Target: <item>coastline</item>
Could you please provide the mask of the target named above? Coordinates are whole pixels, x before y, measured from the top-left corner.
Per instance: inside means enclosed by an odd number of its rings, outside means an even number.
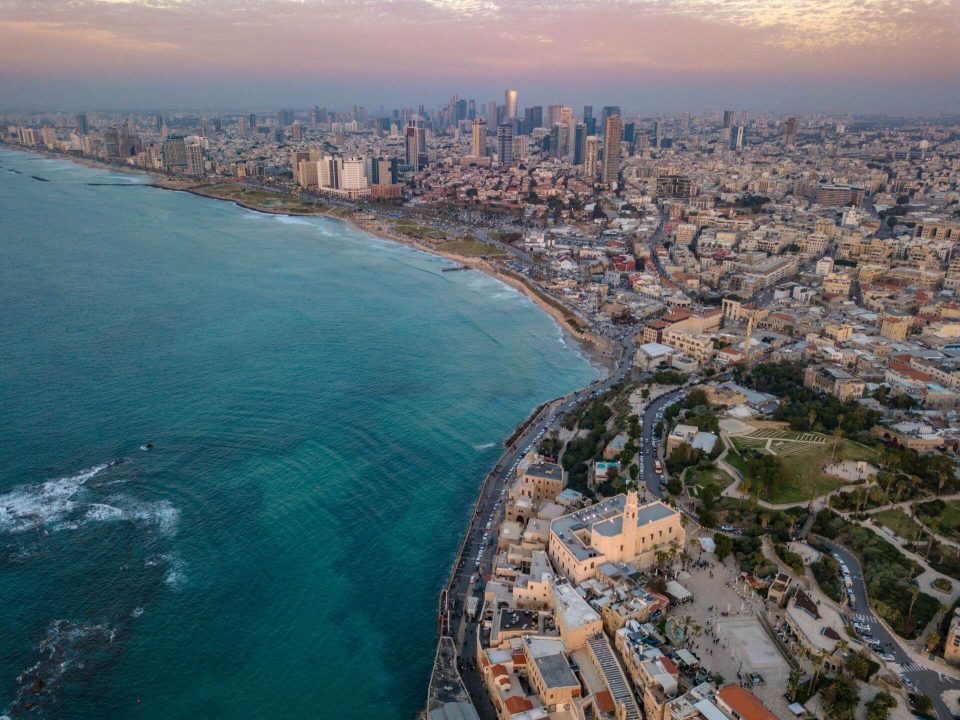
[[[265,214],[307,217],[320,217],[342,221],[361,231],[385,240],[409,246],[417,250],[455,262],[467,268],[481,272],[521,292],[541,308],[567,333],[572,336],[591,361],[609,371],[615,366],[615,344],[608,340],[580,327],[571,311],[565,311],[559,301],[552,302],[542,296],[540,291],[522,277],[505,271],[482,257],[460,255],[398,232],[377,217],[375,207],[358,208],[354,211],[371,217],[352,217],[339,207],[326,210],[318,208],[307,212],[300,212],[290,209],[272,209],[234,198],[222,197],[207,190],[212,184],[175,179],[155,174],[146,169],[125,165],[117,165],[86,157],[0,143],[8,149],[36,154],[46,158],[66,160],[93,169],[107,170],[145,176],[153,180],[147,186],[170,191],[184,192],[211,199],[228,202],[248,210]]]
[[[156,175],[142,168],[120,167],[90,159],[39,151],[39,155],[52,159],[65,159],[91,168],[117,171],[148,176],[155,180],[145,185],[155,188],[189,193],[208,198],[230,202],[237,206],[263,214],[313,216],[339,220],[378,238],[406,245],[422,252],[441,257],[485,274],[525,294],[555,321],[561,329],[571,335],[593,363],[603,369],[604,377],[612,376],[620,362],[623,346],[579,327],[572,311],[564,309],[560,302],[543,296],[541,291],[521,276],[507,272],[483,258],[458,255],[399,233],[389,226],[389,220],[378,217],[372,209],[367,217],[346,217],[326,211],[295,213],[256,206],[234,198],[220,197],[203,191],[203,185],[192,186]],[[464,555],[467,541],[479,516],[480,505],[494,480],[494,476],[504,458],[511,453],[529,427],[551,408],[555,408],[576,390],[532,408],[530,413],[503,442],[503,449],[494,466],[482,478],[471,504],[472,511],[460,543],[452,559],[448,576],[438,594],[438,616],[440,620],[436,639],[437,651],[427,688],[428,706],[438,680],[438,671],[445,670],[441,655],[445,641],[449,644],[453,640],[444,630],[444,617],[450,623],[448,602],[450,589],[456,577],[458,566]],[[452,667],[447,667],[461,688],[466,689],[454,663]],[[34,152],[29,148],[12,147],[27,152]]]

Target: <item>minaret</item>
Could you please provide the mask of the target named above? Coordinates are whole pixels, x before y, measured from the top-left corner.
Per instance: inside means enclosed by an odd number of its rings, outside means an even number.
[[[638,553],[638,545],[637,541],[638,531],[637,523],[639,502],[638,499],[638,494],[635,488],[630,488],[627,493],[622,525],[623,543],[624,548],[622,560],[627,561],[632,560]]]

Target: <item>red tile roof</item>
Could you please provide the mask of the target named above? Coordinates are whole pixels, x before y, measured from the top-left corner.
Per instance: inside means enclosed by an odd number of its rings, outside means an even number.
[[[757,697],[747,690],[737,685],[730,684],[721,689],[717,695],[720,702],[734,712],[743,720],[778,720]]]

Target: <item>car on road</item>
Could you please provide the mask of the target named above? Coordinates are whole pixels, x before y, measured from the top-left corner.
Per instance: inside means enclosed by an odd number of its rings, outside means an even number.
[[[913,683],[905,673],[902,673],[898,676],[904,685],[908,690],[913,690]]]
[[[878,653],[878,657],[887,662],[895,662],[896,658],[893,654],[886,652]]]

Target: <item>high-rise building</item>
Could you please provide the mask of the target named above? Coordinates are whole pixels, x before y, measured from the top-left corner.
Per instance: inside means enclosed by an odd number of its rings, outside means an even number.
[[[500,124],[497,129],[497,147],[498,159],[500,166],[504,168],[511,167],[513,163],[513,123],[509,122]]]
[[[302,127],[299,121],[294,121],[291,125],[291,136],[293,141],[298,142],[302,141]]]
[[[785,121],[784,128],[784,142],[785,146],[790,147],[794,146],[796,144],[796,140],[798,127],[798,121],[796,117],[790,117]]]
[[[681,121],[680,125],[683,132],[688,132],[690,125],[690,112],[683,112],[681,116]]]
[[[514,89],[507,89],[505,93],[506,119],[512,120],[517,117],[517,108],[518,92]]]
[[[555,124],[561,122],[560,114],[563,109],[563,105],[550,105],[547,110],[546,127],[553,129]]]
[[[573,154],[573,165],[578,166],[583,165],[585,156],[587,132],[585,123],[578,123],[575,128]]]
[[[88,116],[84,113],[78,113],[76,116],[76,123],[78,132],[82,135],[85,135],[89,133],[89,125]]]
[[[471,156],[476,157],[486,157],[487,153],[487,141],[486,137],[487,125],[486,121],[482,119],[475,119],[472,124],[472,133]]]
[[[248,116],[249,127],[252,132],[256,132],[257,128],[257,121],[255,113],[250,113]]]
[[[527,135],[531,134],[534,130],[543,126],[543,106],[537,105],[525,109],[524,114],[523,133]]]
[[[426,164],[426,138],[425,129],[422,125],[422,121],[415,121],[406,127],[405,141],[406,159],[406,164],[416,171]]]
[[[310,119],[311,129],[317,130],[320,122],[319,115],[320,111],[319,107],[315,105],[311,110]]]
[[[593,114],[593,105],[585,105],[583,109],[583,121],[586,127],[587,136],[595,134],[596,126],[596,120]]]
[[[592,180],[596,178],[599,152],[599,138],[595,135],[590,135],[586,137],[584,157],[584,173],[588,178]]]
[[[178,172],[186,170],[187,164],[187,157],[185,141],[184,137],[168,137],[162,147],[162,160],[163,168],[172,172]]]
[[[491,100],[487,104],[486,118],[488,125],[493,125],[497,123],[497,103]]]
[[[657,120],[654,122],[653,135],[653,145],[658,148],[661,147],[661,143],[663,138],[663,126],[661,121]]]
[[[566,123],[556,122],[551,129],[550,138],[550,146],[549,150],[550,156],[558,159],[566,157],[569,153],[570,140],[569,127]]]
[[[733,150],[737,150],[742,148],[744,143],[744,132],[745,130],[743,125],[739,125],[731,128],[730,147]]]
[[[615,115],[620,116],[620,106],[604,106],[601,113],[600,123],[602,128],[606,129],[606,123],[609,117]]]
[[[157,114],[155,118],[155,129],[159,132],[163,128],[164,124],[164,119],[162,114]]]
[[[616,182],[618,180],[621,155],[622,122],[619,114],[612,114],[607,118],[605,126],[604,147],[603,182],[609,184]]]
[[[246,136],[248,131],[248,120],[245,116],[241,116],[238,120],[238,134],[241,136]]]
[[[474,120],[477,118],[476,107],[476,102],[473,98],[468,101],[467,118],[469,120]]]
[[[203,148],[199,143],[194,143],[185,146],[186,150],[186,172],[190,175],[199,177],[205,174],[205,163],[203,153]]]
[[[343,160],[340,189],[351,191],[358,191],[368,189],[368,180],[365,174],[364,167],[365,163],[363,157],[351,157]]]
[[[729,128],[732,126],[733,114],[734,114],[732,110],[724,110],[723,113],[723,128]]]
[[[277,115],[278,125],[281,127],[285,127],[291,125],[294,119],[294,114],[293,110],[284,109],[278,111]]]
[[[636,126],[635,122],[629,122],[624,125],[623,132],[623,141],[627,143],[632,148],[635,141],[635,134]]]
[[[458,122],[467,118],[467,103],[466,99],[459,99],[455,101],[454,112],[454,121]]]

